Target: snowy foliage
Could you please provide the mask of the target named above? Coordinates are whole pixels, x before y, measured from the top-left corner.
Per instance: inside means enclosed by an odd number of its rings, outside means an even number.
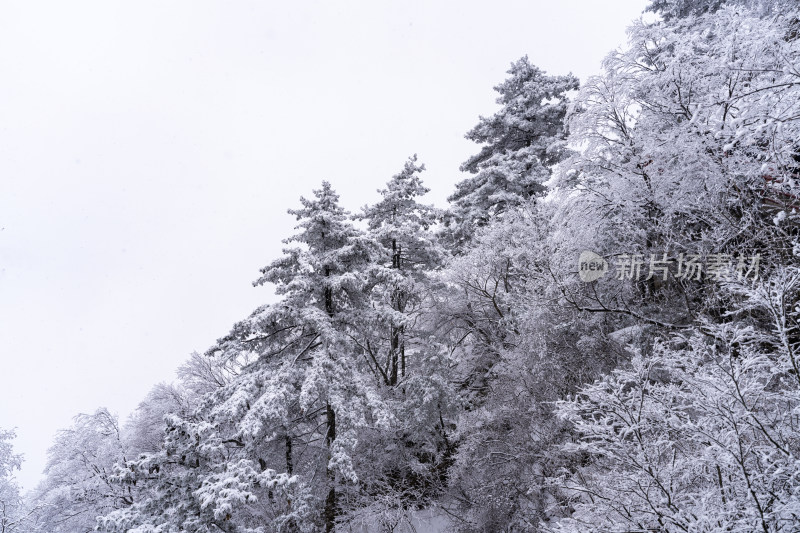
[[[462,164],[461,169],[474,175],[456,184],[456,190],[448,199],[452,204],[446,220],[451,232],[454,246],[459,247],[472,236],[476,227],[482,226],[503,213],[543,193],[553,165],[568,154],[564,119],[568,106],[568,92],[578,89],[578,80],[573,75],[549,76],[528,61],[526,56],[512,64],[508,72],[510,77],[494,88],[500,95],[497,100],[502,109],[490,117],[481,117],[478,125],[467,133],[466,138],[482,145],[481,151]]]
[[[132,495],[129,489],[111,482],[115,472],[115,464],[126,460],[128,452],[117,418],[107,410],[102,408],[91,414],[82,414],[75,417],[72,427],[60,431],[48,452],[48,461],[45,468],[45,479],[30,495],[42,507],[38,515],[38,530],[55,533],[81,531],[93,531],[98,516],[132,504]]]
[[[424,204],[423,166],[413,155],[379,192],[379,200],[351,216],[328,181],[290,212],[299,222],[282,255],[263,268],[256,284],[272,284],[280,300],[253,310],[203,354],[193,354],[179,372],[178,383],[156,386],[122,428],[107,411],[81,417],[55,440],[45,482],[33,495],[47,505],[24,508],[33,521],[4,522],[5,531],[89,531],[150,533],[400,531],[415,527],[415,515],[432,515],[454,532],[791,532],[800,528],[800,198],[800,7],[791,0],[652,0],[650,22],[634,21],[627,49],[609,54],[601,73],[579,86],[574,76],[548,76],[525,57],[511,65],[508,79],[497,86],[499,110],[466,134],[482,148],[461,167],[470,174],[457,185],[446,212]],[[10,473],[20,464],[0,432],[0,500],[24,509]],[[575,265],[584,251],[618,268],[599,280],[582,282]],[[688,257],[705,260],[696,276],[655,264],[684,265]]]
[[[800,433],[796,430],[800,417],[800,381],[798,377],[795,332],[787,323],[796,323],[797,309],[785,307],[798,296],[798,271],[794,268],[777,273],[757,289],[743,288],[742,310],[772,318],[770,327],[762,330],[752,323],[709,325],[657,344],[650,355],[634,354],[630,363],[582,390],[580,394],[559,404],[559,414],[574,425],[579,439],[567,449],[591,457],[593,465],[580,476],[553,480],[565,486],[575,508],[574,514],[560,525],[558,531],[642,531],[662,529],[688,531],[795,531],[800,520]]]
[[[20,468],[22,461],[22,455],[14,453],[11,442],[16,436],[14,431],[0,429],[0,533],[10,533],[28,531],[30,514],[20,494],[18,486],[14,478],[14,471]]]

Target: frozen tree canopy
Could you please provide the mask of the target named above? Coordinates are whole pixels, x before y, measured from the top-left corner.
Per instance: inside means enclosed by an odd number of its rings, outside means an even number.
[[[567,65],[560,74],[547,74],[524,57],[514,61],[496,88],[498,112],[478,120],[465,136],[477,145],[444,210],[426,204],[425,167],[413,154],[393,176],[376,176],[379,201],[352,214],[343,208],[333,183],[324,181],[288,211],[297,222],[282,251],[253,283],[273,287],[278,299],[236,322],[203,354],[192,354],[173,384],[156,386],[127,421],[121,422],[104,409],[78,417],[54,439],[44,481],[24,498],[12,478],[22,459],[11,449],[12,432],[0,430],[0,532],[260,533],[406,531],[424,514],[439,532],[678,532],[787,533],[800,531],[800,5],[791,0],[652,0],[648,17],[631,25],[628,48],[608,54],[602,73],[580,84]]]

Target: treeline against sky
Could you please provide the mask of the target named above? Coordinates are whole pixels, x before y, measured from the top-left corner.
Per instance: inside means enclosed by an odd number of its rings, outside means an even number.
[[[425,509],[447,519],[453,532],[788,532],[800,530],[800,94],[800,8],[794,1],[652,0],[655,22],[633,22],[628,49],[608,55],[601,74],[580,84],[573,75],[548,75],[523,57],[511,64],[507,78],[497,86],[499,110],[466,133],[480,148],[460,167],[464,174],[444,211],[425,204],[424,165],[413,155],[382,188],[378,202],[352,214],[342,209],[333,185],[325,181],[288,212],[298,220],[281,256],[263,268],[254,284],[274,286],[278,299],[239,321],[204,354],[194,354],[180,369],[176,383],[156,386],[124,425],[104,409],[80,417],[53,442],[44,482],[23,499],[11,476],[19,461],[8,443],[13,434],[0,431],[0,532],[257,533],[335,531],[403,531],[414,511]]]

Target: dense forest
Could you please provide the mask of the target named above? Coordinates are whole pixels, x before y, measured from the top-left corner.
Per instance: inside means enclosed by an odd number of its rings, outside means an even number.
[[[587,80],[545,73],[524,57],[511,64],[507,78],[496,86],[498,112],[480,119],[466,135],[477,146],[444,210],[425,204],[424,164],[413,155],[384,183],[378,202],[351,214],[340,205],[334,184],[324,181],[288,211],[298,222],[281,255],[262,269],[254,284],[272,286],[278,298],[239,321],[204,353],[191,354],[173,383],[156,386],[123,424],[106,409],[78,416],[53,442],[43,482],[24,496],[13,480],[21,459],[10,446],[14,432],[0,430],[0,533],[124,532],[153,533],[402,532],[420,512],[432,517],[431,531],[477,532],[800,532],[800,7],[795,0],[652,0],[649,18],[632,23],[627,47],[606,57],[601,74]]]

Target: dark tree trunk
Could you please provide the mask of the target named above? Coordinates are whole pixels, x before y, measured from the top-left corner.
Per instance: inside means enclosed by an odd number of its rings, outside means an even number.
[[[287,432],[285,436],[285,451],[286,471],[290,477],[293,473],[293,466],[292,449],[293,443],[291,435]],[[296,533],[298,530],[297,525],[294,519],[291,519],[287,524],[287,533]],[[291,498],[287,496],[287,507],[291,510],[293,502]]]
[[[399,345],[401,364],[401,377],[404,377],[406,373],[406,360],[404,346],[403,336],[404,330],[404,326],[400,326],[398,334]]]
[[[334,532],[335,526],[335,521],[337,514],[337,497],[335,483],[335,473],[330,466],[332,444],[336,438],[336,422],[334,410],[328,401],[326,405],[326,423],[327,427],[326,436],[326,446],[328,450],[327,459],[326,470],[329,486],[329,491],[326,498],[324,511],[325,529],[326,533]],[[324,290],[325,310],[330,317],[334,316],[332,288],[326,286]],[[330,269],[327,265],[325,268],[325,277],[330,277]]]
[[[292,446],[292,439],[288,432],[285,436],[285,444],[286,452],[285,450],[286,467],[287,473],[291,476],[293,472]]]
[[[329,486],[329,491],[325,503],[324,516],[326,533],[332,533],[335,529],[335,521],[337,514],[337,497],[335,483],[335,473],[330,466],[332,444],[336,437],[336,427],[335,412],[329,403],[326,407],[327,424],[326,443],[328,450],[328,464],[326,467]]]
[[[391,330],[390,359],[389,386],[395,386],[398,382],[398,370],[401,377],[405,376],[405,360],[404,345],[402,337],[404,328],[402,325],[398,327],[392,326]],[[392,268],[402,270],[402,247],[398,245],[396,239],[392,239]],[[404,309],[404,293],[397,288],[392,295],[393,310],[402,312]]]

